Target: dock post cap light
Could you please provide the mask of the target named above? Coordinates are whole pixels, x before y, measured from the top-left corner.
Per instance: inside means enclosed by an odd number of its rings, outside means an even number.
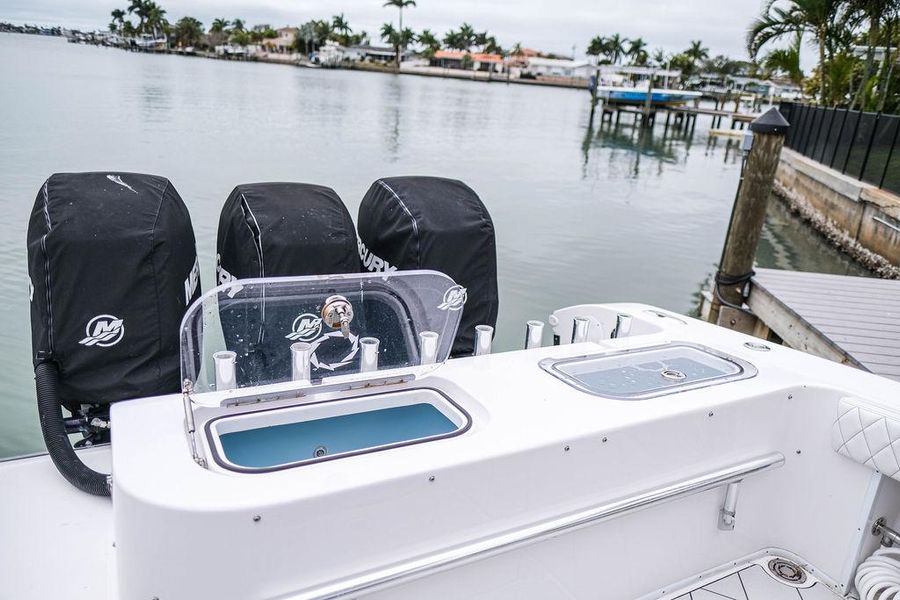
[[[235,366],[236,360],[236,352],[232,351],[220,351],[213,354],[215,369],[215,375],[216,391],[236,389],[236,370]]]
[[[477,356],[491,354],[492,348],[492,339],[494,331],[493,327],[489,325],[476,325],[475,330],[475,340],[474,355]]]
[[[571,343],[579,343],[588,341],[588,336],[590,323],[590,319],[588,317],[580,316],[575,316],[573,320],[573,326],[571,339]]]
[[[785,134],[791,125],[787,121],[781,114],[777,107],[772,107],[751,122],[748,128],[755,134]]]
[[[542,342],[544,323],[538,320],[529,320],[526,324],[525,349],[539,348],[542,346]]]
[[[310,366],[312,354],[312,344],[305,342],[297,342],[290,345],[291,354],[292,376],[292,381],[310,381]]]
[[[424,331],[419,333],[420,349],[420,365],[427,365],[435,363],[436,359],[439,342],[439,334],[432,331]]]
[[[370,372],[377,371],[378,367],[378,354],[380,343],[379,339],[374,337],[364,337],[359,340],[361,352],[360,372]]]

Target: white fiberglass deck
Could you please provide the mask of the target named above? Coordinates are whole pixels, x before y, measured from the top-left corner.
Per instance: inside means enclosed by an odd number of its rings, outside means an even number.
[[[775,551],[767,551],[754,558],[736,563],[732,567],[711,575],[700,577],[702,583],[689,587],[688,591],[681,590],[666,596],[666,600],[839,600],[844,597],[836,594],[825,582],[821,581],[808,569],[801,566],[797,570],[795,559],[781,556]],[[796,581],[787,581],[778,577],[774,571],[780,569]]]

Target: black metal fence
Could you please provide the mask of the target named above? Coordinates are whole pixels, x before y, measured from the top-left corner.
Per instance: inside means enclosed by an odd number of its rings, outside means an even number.
[[[900,195],[900,116],[832,108],[817,107],[791,103],[782,103],[779,109],[791,125],[785,141],[786,146],[837,171]]]

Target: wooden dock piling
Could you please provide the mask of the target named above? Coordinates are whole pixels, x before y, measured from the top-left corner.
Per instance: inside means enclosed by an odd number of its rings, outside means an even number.
[[[765,218],[767,205],[786,132],[789,125],[777,109],[773,107],[751,123],[749,127],[753,135],[753,141],[742,175],[734,205],[718,271],[715,276],[713,300],[710,315],[710,321],[742,330],[740,323],[744,315],[741,307],[744,302],[746,289],[753,274],[753,263]]]

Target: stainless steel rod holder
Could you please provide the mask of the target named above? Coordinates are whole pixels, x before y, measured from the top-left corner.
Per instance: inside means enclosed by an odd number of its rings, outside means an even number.
[[[579,343],[588,341],[588,336],[590,324],[590,319],[586,317],[578,316],[574,317],[572,334],[571,339],[571,343]]]
[[[475,328],[475,340],[474,355],[477,356],[491,354],[492,348],[492,341],[494,330],[493,326],[485,325],[477,325]]]
[[[426,365],[435,363],[436,361],[439,342],[439,334],[431,331],[424,331],[419,334],[420,350],[420,365]]]
[[[310,381],[310,366],[312,354],[312,345],[306,342],[297,342],[290,345],[291,354],[292,376],[292,381]]]
[[[364,337],[359,340],[361,351],[361,355],[360,372],[370,372],[377,371],[378,367],[378,355],[380,342],[377,338],[371,337]]]
[[[624,313],[618,313],[616,319],[616,324],[611,336],[611,338],[618,338],[627,337],[630,333],[632,326],[633,319],[632,316]]]
[[[234,389],[237,387],[236,378],[236,352],[232,351],[220,351],[213,354],[215,373],[215,378],[216,390],[220,391]]]
[[[542,321],[534,320],[530,320],[526,322],[525,349],[538,348],[542,347],[542,341],[544,324]]]

